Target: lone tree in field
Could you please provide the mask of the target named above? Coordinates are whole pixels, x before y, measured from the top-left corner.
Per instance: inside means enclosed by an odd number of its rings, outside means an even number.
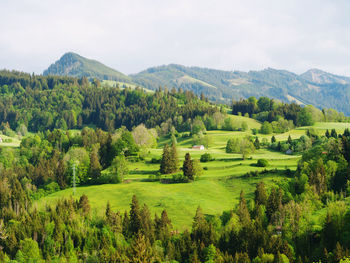
[[[190,180],[194,180],[194,173],[193,164],[193,160],[191,160],[191,157],[189,153],[186,153],[184,162],[183,163],[183,172],[184,176],[185,176]]]
[[[271,143],[275,143],[276,141],[276,139],[274,135],[271,137]]]
[[[170,170],[170,150],[168,145],[166,143],[163,148],[163,152],[161,161],[160,166],[160,172],[163,174],[167,174],[171,173]]]
[[[177,151],[176,144],[174,143],[172,143],[172,145],[170,149],[170,168],[171,172],[175,172],[178,171],[179,165],[179,161]]]
[[[166,144],[163,149],[163,153],[160,166],[160,172],[163,174],[169,174],[177,171],[178,169],[179,163],[178,159],[177,150],[175,144],[173,143],[171,148]]]
[[[260,149],[260,142],[258,138],[257,136],[254,142],[254,146],[256,149]]]

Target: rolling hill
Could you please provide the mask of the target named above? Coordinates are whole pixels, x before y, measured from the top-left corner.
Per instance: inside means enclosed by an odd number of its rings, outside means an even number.
[[[60,75],[96,77],[100,79],[109,80],[114,80],[126,83],[135,84],[151,90],[157,89],[161,86],[170,89],[173,87],[185,90],[191,90],[198,95],[202,93],[212,101],[223,103],[229,103],[232,99],[236,100],[253,96],[258,97],[265,96],[287,102],[295,102],[301,104],[311,104],[321,109],[326,108],[333,108],[350,116],[350,106],[348,102],[350,99],[350,78],[331,74],[318,69],[311,69],[304,73],[299,75],[285,70],[280,70],[269,68],[259,71],[251,71],[247,72],[237,71],[227,71],[196,67],[188,67],[176,64],[172,64],[149,68],[136,74],[127,76],[100,63],[94,60],[90,60],[73,53],[66,53],[61,59],[44,71],[44,75]]]

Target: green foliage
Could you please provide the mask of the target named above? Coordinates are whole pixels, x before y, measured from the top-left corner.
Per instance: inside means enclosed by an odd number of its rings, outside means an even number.
[[[191,181],[193,181],[194,180],[195,172],[193,165],[193,161],[189,153],[186,153],[184,162],[183,163],[182,169],[183,171],[183,175],[189,179]]]
[[[200,161],[201,162],[208,162],[216,160],[211,156],[211,155],[210,153],[206,153],[202,155],[201,154]]]
[[[255,164],[259,167],[267,167],[269,164],[267,160],[265,159],[258,159],[257,164]]]
[[[113,160],[110,169],[110,179],[109,183],[118,183],[122,182],[125,176],[129,171],[127,166],[127,162],[124,156],[122,155],[120,156],[116,156]]]
[[[271,134],[273,131],[271,124],[269,122],[265,121],[262,125],[260,131],[260,133],[265,134]]]
[[[298,115],[298,122],[300,126],[310,126],[314,125],[315,121],[313,117],[311,112],[307,109],[309,108],[302,108]]]

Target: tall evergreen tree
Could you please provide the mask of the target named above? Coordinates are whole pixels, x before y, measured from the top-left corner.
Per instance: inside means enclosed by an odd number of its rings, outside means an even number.
[[[133,235],[137,234],[142,228],[142,220],[139,205],[136,195],[133,195],[132,200],[130,212],[130,224],[129,231],[130,229],[130,234]]]
[[[161,161],[160,166],[160,172],[163,174],[167,174],[171,173],[171,167],[172,163],[171,158],[171,154],[169,146],[166,143],[163,148],[163,152]]]
[[[171,173],[176,172],[178,169],[179,165],[179,161],[178,157],[177,150],[175,143],[173,141],[170,151],[170,169]]]
[[[254,142],[254,146],[257,150],[260,149],[260,142],[258,138],[257,136]]]
[[[271,137],[271,143],[275,143],[276,141],[276,139],[274,135]]]
[[[331,136],[328,129],[327,129],[325,133],[325,136],[328,138],[332,137]]]
[[[89,173],[92,180],[94,181],[98,180],[101,174],[101,168],[102,170],[99,160],[98,151],[96,147],[93,147],[93,148],[90,154],[90,160]]]
[[[332,129],[331,132],[331,137],[336,138],[338,137],[337,133],[335,129]]]
[[[191,160],[191,157],[189,153],[186,153],[184,162],[183,163],[183,172],[184,176],[188,178],[190,180],[194,180],[194,173],[193,164],[193,160]]]
[[[242,190],[240,194],[240,199],[238,207],[237,213],[240,219],[240,220],[244,225],[249,224],[250,220],[250,216],[246,201],[243,190]]]
[[[266,207],[267,201],[267,195],[265,187],[265,184],[263,182],[259,182],[256,187],[255,194],[255,201],[256,205],[265,205]]]

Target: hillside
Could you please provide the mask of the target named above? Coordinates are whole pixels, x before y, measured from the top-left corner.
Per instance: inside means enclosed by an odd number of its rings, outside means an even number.
[[[49,68],[43,72],[43,75],[54,75],[67,76],[80,77],[84,76],[90,78],[98,78],[102,80],[112,80],[124,82],[131,83],[131,79],[127,76],[95,60],[85,58],[73,52],[69,52],[64,54],[60,59],[53,64],[49,66]]]
[[[98,61],[87,59],[74,53],[67,53],[56,62],[44,71],[44,75],[59,75],[96,77],[102,80],[113,80],[134,85],[139,85],[150,90],[156,90],[161,86],[170,89],[174,87],[192,91],[198,95],[202,93],[212,101],[223,103],[229,103],[232,99],[236,100],[253,96],[258,97],[265,96],[287,102],[295,102],[299,104],[311,104],[321,109],[326,108],[333,108],[348,115],[350,114],[350,106],[348,102],[350,98],[350,78],[336,75],[325,72],[318,69],[311,69],[304,73],[299,75],[285,70],[279,70],[270,68],[259,71],[251,71],[247,72],[235,71],[227,71],[196,67],[189,67],[173,64],[149,68],[139,73],[127,76],[102,64]]]
[[[131,76],[134,82],[150,89],[162,86],[181,88],[185,90],[189,89],[198,94],[203,93],[213,101],[228,102],[232,99],[237,100],[241,98],[266,96],[286,102],[296,102],[300,104],[311,104],[319,108],[334,108],[347,114],[350,114],[350,108],[346,102],[349,100],[350,90],[350,78],[335,75],[322,71],[314,69],[306,72],[300,75],[284,70],[278,70],[270,68],[260,71],[251,71],[247,72],[233,71],[224,71],[195,67],[188,67],[172,64],[170,65],[151,68]]]

